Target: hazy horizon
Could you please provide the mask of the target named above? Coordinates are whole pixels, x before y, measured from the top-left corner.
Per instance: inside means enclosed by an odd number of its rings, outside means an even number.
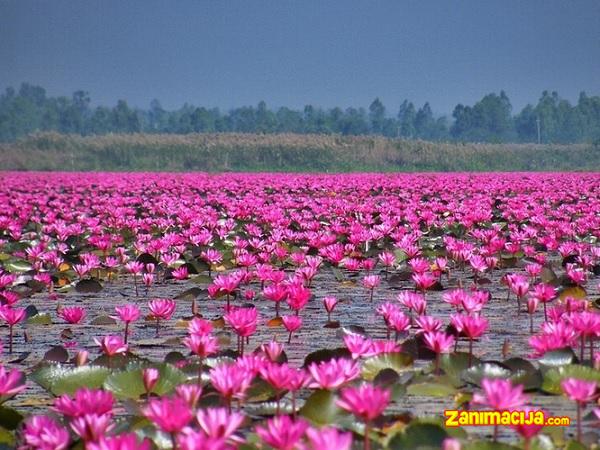
[[[5,68],[0,74],[0,89],[25,82],[43,86],[50,95],[69,95],[77,89],[88,91],[95,105],[114,105],[118,99],[126,99],[132,106],[144,108],[156,97],[166,109],[175,109],[186,103],[226,109],[265,101],[270,107],[302,108],[306,104],[323,107],[367,106],[378,96],[393,115],[405,97],[417,105],[429,101],[436,114],[450,114],[457,103],[472,104],[488,93],[505,90],[516,112],[528,103],[535,103],[543,90],[558,91],[561,96],[575,103],[580,91],[600,95],[600,1],[580,1],[576,8],[560,1],[511,1],[493,4],[475,1],[381,2],[374,4],[353,1],[320,3],[262,2],[179,2],[175,5],[159,2],[94,2],[86,0],[78,3],[29,1],[0,3],[0,58]]]

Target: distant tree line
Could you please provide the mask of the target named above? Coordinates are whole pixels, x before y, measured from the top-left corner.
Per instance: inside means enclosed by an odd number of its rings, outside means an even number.
[[[510,101],[504,91],[488,94],[472,106],[456,105],[451,118],[435,115],[427,102],[419,108],[407,100],[402,101],[397,112],[387,109],[377,97],[368,108],[326,109],[308,105],[301,111],[283,107],[273,111],[262,101],[256,106],[244,106],[225,112],[217,108],[197,107],[186,103],[180,109],[169,111],[164,109],[158,100],[153,100],[148,109],[131,108],[125,100],[119,100],[114,107],[92,106],[89,94],[81,90],[74,92],[71,97],[50,97],[42,87],[24,83],[17,89],[7,88],[0,98],[0,141],[8,142],[33,132],[44,131],[86,135],[99,135],[111,133],[159,133],[178,134],[228,132],[249,133],[289,133],[312,134],[369,135],[438,141],[489,142],[498,143],[521,142],[561,143],[600,142],[600,96],[589,96],[582,92],[575,106],[554,92],[544,91],[536,105],[529,104],[514,116]]]

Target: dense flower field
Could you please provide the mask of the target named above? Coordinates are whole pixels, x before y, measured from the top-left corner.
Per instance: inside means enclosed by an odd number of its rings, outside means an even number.
[[[599,286],[600,264],[600,174],[421,174],[417,175],[137,174],[89,173],[76,174],[4,173],[0,175],[0,311],[3,352],[0,377],[0,445],[30,449],[267,449],[434,448],[457,449],[577,449],[598,444],[600,355],[593,346],[600,338]],[[570,427],[547,427],[542,424],[449,428],[444,425],[444,409],[511,411],[545,410],[545,414],[572,417]]]

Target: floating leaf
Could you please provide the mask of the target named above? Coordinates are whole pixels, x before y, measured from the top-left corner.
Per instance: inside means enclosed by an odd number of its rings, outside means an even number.
[[[47,366],[43,366],[32,373],[29,377],[38,384],[56,396],[67,393],[72,395],[77,389],[82,387],[95,388],[100,388],[105,379],[110,373],[109,369],[104,367],[88,365],[74,368],[69,368],[59,365],[51,365]]]
[[[558,298],[561,300],[563,300],[568,297],[572,297],[576,299],[584,299],[588,296],[584,288],[580,286],[569,286],[571,287],[566,287],[560,290]]]
[[[146,392],[143,382],[142,368],[137,368],[114,373],[108,376],[105,380],[103,384],[104,389],[111,391],[118,399],[137,399]],[[174,390],[177,385],[185,383],[187,379],[186,375],[181,371],[170,364],[165,363],[154,366],[159,372],[159,377],[157,383],[151,391],[158,395],[164,395],[169,393]]]
[[[513,374],[511,369],[501,363],[494,361],[484,361],[465,370],[462,374],[462,379],[467,382],[481,387],[481,382],[484,378],[489,379],[509,379]]]
[[[75,290],[79,293],[97,293],[101,291],[103,287],[97,280],[93,279],[85,279],[78,282],[75,286]]]
[[[467,443],[463,446],[463,450],[520,450],[520,447],[513,446],[505,443],[490,441],[479,440],[475,441],[471,441]]]
[[[142,253],[137,257],[136,261],[141,263],[145,265],[148,264],[152,264],[156,266],[158,266],[159,262],[154,256],[148,253]]]
[[[409,384],[406,389],[407,394],[412,395],[435,397],[447,397],[456,394],[456,388],[446,383],[439,382],[433,381],[423,382]]]
[[[0,426],[5,429],[10,430],[15,430],[23,420],[24,416],[14,409],[2,406],[0,406]]]
[[[203,274],[191,278],[191,281],[198,284],[208,284],[212,283],[212,279],[209,275]]]
[[[504,361],[503,364],[514,372],[511,380],[516,384],[522,384],[525,390],[533,390],[538,389],[541,385],[543,377],[540,370],[535,367],[532,363],[522,358],[515,357]]]
[[[456,353],[442,354],[440,358],[440,367],[452,382],[455,387],[461,387],[464,383],[462,376],[463,371],[469,368],[469,353],[457,352]],[[471,365],[476,365],[480,363],[479,359],[473,356],[471,360]]]
[[[554,350],[547,352],[538,360],[540,364],[546,367],[556,367],[563,366],[575,363],[577,361],[577,357],[571,347],[566,347],[566,348]]]
[[[587,366],[577,365],[574,364],[550,369],[544,375],[541,389],[545,392],[552,394],[561,394],[562,390],[560,385],[563,380],[567,378],[573,378],[600,383],[600,371],[599,371]]]
[[[246,393],[245,401],[249,403],[262,402],[269,400],[275,399],[277,393],[271,385],[261,378],[255,378]]]
[[[198,287],[195,287],[188,289],[177,295],[175,298],[177,300],[191,301],[193,300],[199,296],[205,291]]]
[[[402,433],[397,434],[390,442],[388,448],[392,450],[430,449],[441,449],[443,441],[448,437],[447,431],[439,425],[423,423],[417,423],[415,424],[409,424]]]
[[[117,321],[113,318],[107,315],[100,315],[93,319],[90,323],[92,325],[102,325],[100,326],[109,325],[116,325]]]
[[[275,317],[269,320],[268,319],[267,326],[270,327],[280,327],[283,325],[283,321],[281,317]]]
[[[52,319],[50,314],[48,313],[41,313],[33,316],[26,320],[26,324],[31,325],[51,325],[52,323]]]
[[[336,404],[336,397],[333,392],[326,390],[317,390],[310,395],[301,409],[300,408],[299,414],[316,425],[321,426],[334,423],[339,424],[341,418],[349,415]]]
[[[50,362],[63,363],[68,361],[69,355],[67,351],[64,347],[60,346],[54,346],[46,352],[43,359]]]
[[[387,369],[391,369],[399,373],[412,366],[413,360],[412,356],[406,353],[396,352],[394,353],[386,353],[377,355],[369,358],[364,361],[362,369],[362,375],[365,380],[373,380],[381,370]]]
[[[328,361],[333,359],[342,358],[351,359],[351,354],[348,349],[344,347],[345,348],[328,349],[324,349],[318,350],[309,354],[305,357],[303,367],[307,367],[313,363],[319,363],[324,361]]]
[[[15,272],[19,273],[26,272],[30,270],[32,270],[33,267],[27,261],[21,260],[14,260],[4,264],[4,269],[8,271],[9,272]]]

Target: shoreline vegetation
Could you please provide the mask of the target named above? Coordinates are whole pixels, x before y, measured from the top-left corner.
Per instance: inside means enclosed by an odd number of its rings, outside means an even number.
[[[0,166],[1,170],[76,171],[171,171],[175,172],[198,171],[214,172],[235,171],[255,172],[262,171],[287,172],[352,172],[367,171],[390,172],[422,171],[600,171],[600,144],[493,144],[432,142],[417,140],[394,139],[377,136],[354,136],[301,134],[195,133],[182,135],[172,134],[110,134],[94,136],[67,135],[50,131],[29,135],[9,143],[0,143]]]

